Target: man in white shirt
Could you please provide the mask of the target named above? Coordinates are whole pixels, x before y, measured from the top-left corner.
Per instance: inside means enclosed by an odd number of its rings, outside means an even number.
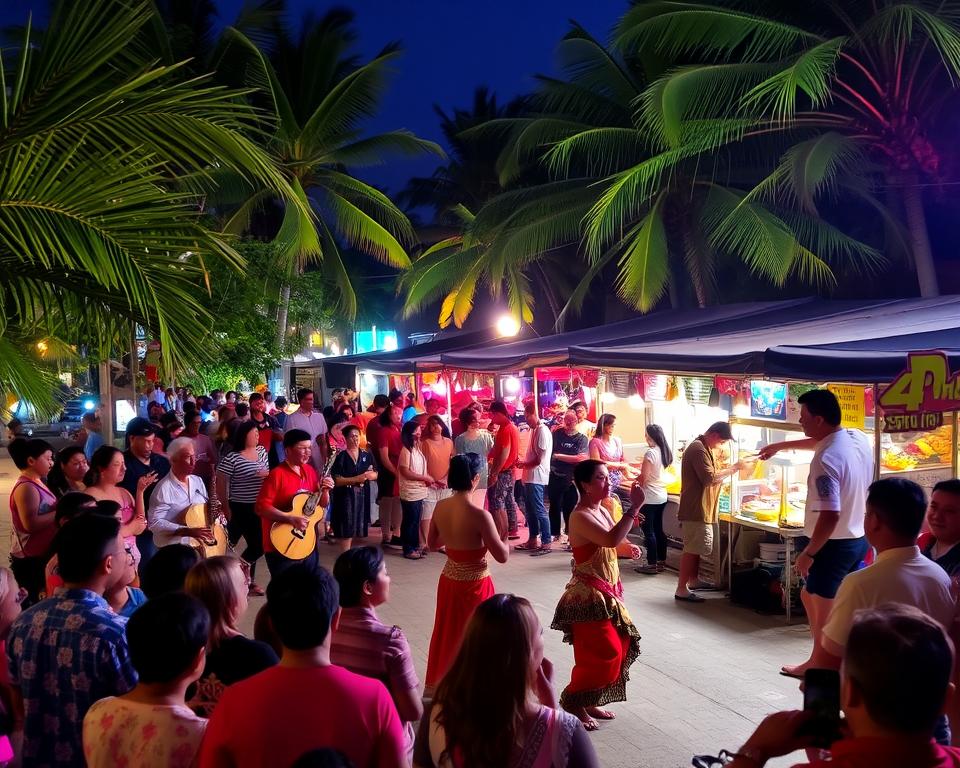
[[[284,433],[297,429],[307,432],[314,447],[311,454],[310,463],[317,473],[318,477],[322,476],[328,453],[328,448],[325,436],[327,432],[327,425],[322,413],[313,411],[315,399],[313,391],[308,389],[300,389],[297,394],[299,409],[293,413],[288,415],[284,427]]]
[[[868,541],[878,552],[876,561],[868,567],[847,576],[840,586],[822,634],[821,649],[813,661],[814,667],[839,669],[855,614],[859,610],[878,607],[886,603],[899,603],[914,606],[949,630],[955,613],[955,600],[951,591],[951,579],[941,567],[922,554],[916,542],[926,513],[926,500],[922,488],[914,482],[901,478],[884,478],[870,485],[866,503],[865,531]]]
[[[816,449],[809,470],[805,517],[805,533],[808,538],[796,561],[797,570],[806,581],[800,596],[808,617],[814,644],[809,658],[801,664],[783,666],[781,674],[801,678],[818,652],[823,628],[840,584],[847,575],[857,570],[868,549],[864,533],[864,521],[866,492],[874,473],[873,450],[863,431],[841,428],[842,415],[839,403],[833,393],[823,388],[805,392],[798,400],[801,407],[800,424],[808,439],[772,444],[760,451],[760,458],[766,460],[782,449]]]
[[[549,518],[544,501],[546,487],[549,482],[553,441],[549,429],[539,418],[536,403],[530,402],[525,405],[525,418],[530,430],[529,440],[524,460],[517,463],[517,467],[523,470],[522,478],[525,500],[525,507],[529,536],[527,542],[516,549],[530,552],[534,556],[549,554],[552,550],[552,538]]]
[[[183,525],[185,511],[193,504],[208,504],[208,496],[202,478],[192,473],[196,462],[194,441],[186,436],[171,441],[167,453],[171,467],[170,471],[154,488],[150,499],[148,513],[148,527],[152,531],[156,547],[179,543],[195,548],[202,543],[209,543],[212,538],[210,527],[191,528]]]

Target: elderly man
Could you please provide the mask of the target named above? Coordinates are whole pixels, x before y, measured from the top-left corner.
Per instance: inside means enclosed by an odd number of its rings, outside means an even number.
[[[177,543],[195,547],[203,543],[209,543],[212,537],[211,529],[207,526],[196,528],[183,526],[184,515],[187,509],[194,504],[206,504],[209,498],[202,479],[193,473],[196,459],[194,442],[190,438],[182,437],[171,442],[168,451],[171,467],[170,473],[158,483],[151,497],[148,513],[148,525],[154,536],[156,545],[160,547]]]

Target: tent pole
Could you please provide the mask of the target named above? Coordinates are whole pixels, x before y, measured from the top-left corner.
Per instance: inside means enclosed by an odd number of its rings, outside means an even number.
[[[533,367],[533,401],[538,418],[541,416],[540,412],[538,388],[538,367]]]
[[[875,421],[874,430],[875,443],[874,450],[875,474],[874,480],[880,479],[881,461],[882,452],[881,445],[882,433],[880,412],[879,405],[879,384],[873,384],[874,406],[874,417]]]
[[[453,426],[452,395],[452,383],[448,369],[444,368],[441,373],[446,383],[447,416],[448,426],[452,434]]]

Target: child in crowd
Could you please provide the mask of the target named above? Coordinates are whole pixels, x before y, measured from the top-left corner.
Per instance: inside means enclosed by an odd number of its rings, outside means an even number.
[[[126,630],[131,659],[139,679],[135,688],[125,695],[101,699],[91,706],[83,721],[83,752],[89,768],[103,768],[126,765],[141,768],[187,768],[194,765],[207,724],[206,719],[196,716],[185,704],[186,689],[198,679],[203,670],[210,623],[208,612],[200,601],[183,593],[171,593],[151,599],[130,618]]]

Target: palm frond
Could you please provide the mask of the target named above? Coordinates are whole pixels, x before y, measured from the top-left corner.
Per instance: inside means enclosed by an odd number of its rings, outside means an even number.
[[[623,301],[643,312],[647,312],[654,307],[667,289],[670,270],[670,254],[661,206],[663,196],[659,196],[646,215],[624,238],[624,246],[618,265],[617,293]]]
[[[391,266],[402,269],[410,267],[410,259],[401,243],[380,223],[348,199],[328,188],[325,192],[324,202],[334,213],[332,225],[344,238],[347,242]]]
[[[907,47],[921,39],[931,45],[938,55],[954,86],[960,79],[960,20],[954,8],[951,14],[945,3],[929,4],[929,8],[920,3],[897,2],[885,5],[862,25],[861,34],[864,38],[874,38],[893,49]]]
[[[348,166],[365,167],[383,165],[387,160],[388,155],[396,155],[414,157],[424,154],[432,154],[441,159],[446,159],[446,154],[437,143],[421,139],[409,131],[398,130],[383,133],[329,149],[324,148],[319,156],[310,158],[310,163],[323,164],[336,164]]]

